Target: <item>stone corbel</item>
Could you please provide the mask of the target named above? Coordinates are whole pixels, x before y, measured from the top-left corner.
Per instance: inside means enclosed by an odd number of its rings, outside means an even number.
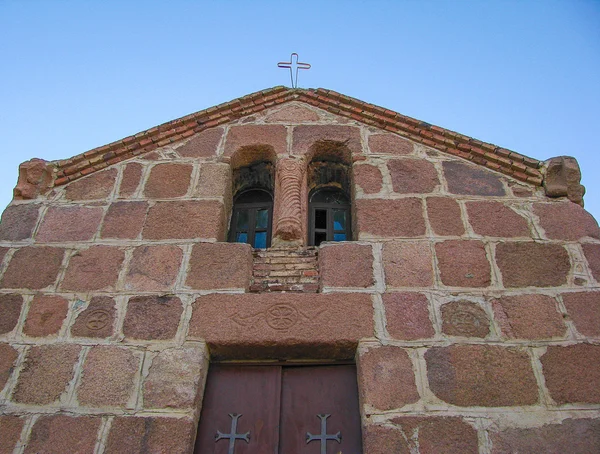
[[[573,202],[583,207],[583,196],[585,192],[585,187],[580,184],[581,176],[580,168],[576,159],[568,156],[561,156],[552,158],[546,161],[543,184],[547,197],[566,197]]]
[[[19,165],[19,175],[17,184],[13,191],[14,200],[34,199],[49,192],[53,185],[55,177],[55,166],[51,163],[42,159],[34,158]]]

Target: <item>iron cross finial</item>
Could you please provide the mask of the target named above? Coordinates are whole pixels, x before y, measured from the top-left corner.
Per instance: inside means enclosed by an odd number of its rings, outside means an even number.
[[[306,69],[306,70],[311,68],[311,64],[299,62],[299,57],[297,53],[292,53],[290,57],[290,62],[280,62],[276,65],[280,68],[289,68],[292,88],[297,88],[298,76],[298,70],[301,69]],[[293,60],[295,55],[295,61]],[[295,73],[293,72],[295,67]]]

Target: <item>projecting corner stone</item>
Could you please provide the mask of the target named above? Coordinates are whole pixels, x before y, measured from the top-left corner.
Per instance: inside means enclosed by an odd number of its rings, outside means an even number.
[[[34,158],[19,165],[19,175],[17,184],[13,191],[14,199],[18,200],[29,199],[34,199],[40,195],[46,194],[52,188],[55,176],[55,166],[45,160]]]
[[[562,156],[549,159],[546,163],[546,169],[543,181],[544,186],[547,197],[561,197],[565,196],[573,202],[583,206],[583,197],[585,193],[585,187],[580,184],[581,176],[580,168],[575,158],[567,156]]]

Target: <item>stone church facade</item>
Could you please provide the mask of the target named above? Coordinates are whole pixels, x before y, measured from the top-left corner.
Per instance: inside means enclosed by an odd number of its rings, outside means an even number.
[[[568,156],[541,161],[327,90],[275,87],[196,113],[62,161],[31,160],[21,165],[13,203],[3,212],[0,230],[0,453],[18,453],[180,453],[193,452],[208,372],[229,363],[242,367],[292,364],[296,367],[345,364],[355,368],[362,449],[365,454],[424,453],[600,452],[600,229],[584,208],[578,163]],[[250,453],[259,430],[246,416],[223,416],[240,432],[249,431],[249,440],[212,441],[215,452]],[[343,428],[340,441],[306,442],[304,452],[345,452]],[[335,416],[321,415],[327,431],[335,432]],[[315,416],[313,434],[320,430]]]

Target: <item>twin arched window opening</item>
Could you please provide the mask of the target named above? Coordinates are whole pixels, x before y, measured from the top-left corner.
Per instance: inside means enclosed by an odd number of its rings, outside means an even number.
[[[272,220],[273,208],[273,197],[269,191],[262,189],[252,189],[244,191],[236,196],[234,200],[231,222],[229,241],[234,242],[249,243],[253,248],[264,249],[270,247],[271,241]]]

